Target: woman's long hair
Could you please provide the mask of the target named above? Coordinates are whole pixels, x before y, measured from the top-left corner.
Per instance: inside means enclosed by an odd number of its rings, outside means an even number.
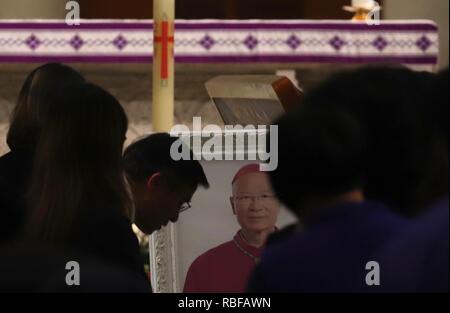
[[[25,231],[31,238],[41,240],[55,244],[64,244],[77,227],[84,227],[79,221],[87,221],[90,216],[121,212],[125,215],[130,207],[129,195],[126,189],[122,168],[122,150],[127,128],[127,119],[124,111],[120,104],[112,95],[95,85],[84,83],[65,87],[55,94],[51,100],[47,124],[40,133],[35,156],[34,171],[30,184],[28,199],[31,210],[31,217]]]
[[[11,150],[15,150],[19,149],[26,150],[32,150],[36,143],[37,135],[41,128],[48,110],[48,99],[53,92],[69,84],[80,83],[84,82],[84,78],[76,71],[68,66],[57,63],[49,63],[38,67],[31,72],[26,78],[21,89],[15,106],[11,116],[10,127],[7,136],[7,143]]]

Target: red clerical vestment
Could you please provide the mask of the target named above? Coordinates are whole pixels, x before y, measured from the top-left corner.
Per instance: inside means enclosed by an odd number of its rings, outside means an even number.
[[[209,250],[197,258],[191,265],[188,271],[183,292],[188,293],[241,293],[245,292],[248,280],[250,275],[261,255],[262,249],[251,246],[243,239],[239,230],[232,240]]]

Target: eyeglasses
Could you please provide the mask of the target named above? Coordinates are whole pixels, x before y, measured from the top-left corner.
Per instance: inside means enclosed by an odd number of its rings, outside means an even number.
[[[191,208],[191,202],[184,202],[180,207],[179,211],[180,213],[187,210]]]
[[[269,203],[273,203],[275,200],[275,196],[270,194],[261,194],[257,195],[248,195],[236,196],[234,197],[237,202],[242,205],[246,205],[251,203],[252,200],[256,200],[257,199],[261,202],[266,204]]]

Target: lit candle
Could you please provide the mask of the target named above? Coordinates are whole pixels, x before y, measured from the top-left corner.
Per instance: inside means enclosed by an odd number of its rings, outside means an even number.
[[[174,106],[174,28],[175,0],[154,0],[153,8],[154,18],[154,43],[153,58],[153,85],[152,108],[152,126],[154,132],[168,132],[171,128],[173,124]]]

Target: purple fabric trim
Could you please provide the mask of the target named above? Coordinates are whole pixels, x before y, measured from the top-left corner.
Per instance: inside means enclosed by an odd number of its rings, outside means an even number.
[[[14,55],[8,56],[0,55],[0,62],[21,63],[49,62],[79,63],[94,63],[92,62],[101,63],[151,63],[154,58],[150,55],[122,56],[102,55],[103,56],[96,55],[74,56],[20,56]]]
[[[341,24],[339,23],[326,23],[322,24],[318,23],[268,23],[264,24],[258,23],[210,23],[200,24],[180,23],[176,23],[176,28],[182,30],[195,30],[228,29],[245,30],[256,29],[260,30],[265,29],[281,29],[285,30],[287,29],[292,30],[296,29],[301,30],[353,30],[357,31],[368,30],[376,30],[415,31],[437,31],[438,29],[436,25],[424,23],[406,24],[388,24],[374,25],[346,23]]]
[[[217,29],[248,30],[255,29],[259,30],[266,29],[273,29],[292,30],[296,29],[301,30],[343,30],[364,31],[369,30],[390,31],[437,31],[439,27],[430,23],[407,23],[403,24],[397,23],[389,24],[373,25],[350,23],[326,23],[322,24],[318,23],[228,23],[191,23],[175,22],[176,29],[181,30],[210,30]],[[81,23],[81,25],[70,26],[62,22],[50,23],[35,23],[31,22],[15,23],[0,23],[0,29],[25,29],[36,30],[41,29],[64,30],[121,30],[130,29],[153,30],[153,23],[149,22],[137,23],[120,23],[114,22],[108,23],[104,22],[92,23]]]
[[[134,29],[132,30],[142,29],[144,30],[153,29],[153,23],[116,23],[118,22],[108,23],[103,22],[95,23],[81,23],[80,25],[76,25],[70,26],[63,22],[47,23],[46,22],[42,23],[25,22],[21,23],[4,23],[0,22],[0,29],[8,29],[15,30],[13,29],[28,30],[26,29],[33,30],[49,29],[54,30],[71,30],[75,31],[82,30],[115,30]]]
[[[181,63],[275,63],[340,63],[344,64],[379,63],[399,63],[406,64],[437,65],[437,57],[421,56],[416,57],[380,56],[349,57],[337,56],[316,56],[312,55],[294,56],[280,56],[274,55],[252,56],[231,56],[227,55],[219,56],[181,56],[175,57],[175,61]],[[22,63],[45,62],[55,61],[72,63],[77,62],[121,63],[152,63],[152,55],[118,56],[107,55],[101,56],[88,55],[82,56],[22,56],[12,55],[10,56],[0,55],[0,62],[13,62]]]
[[[415,57],[393,56],[357,56],[353,57],[337,56],[322,56],[312,55],[290,56],[269,55],[249,56],[211,56],[207,57],[201,56],[190,56],[185,55],[176,57],[176,61],[182,63],[230,63],[234,62],[239,63],[340,63],[344,64],[347,63],[351,64],[360,63],[391,63],[414,64],[428,64],[433,65],[437,64],[437,57]]]

